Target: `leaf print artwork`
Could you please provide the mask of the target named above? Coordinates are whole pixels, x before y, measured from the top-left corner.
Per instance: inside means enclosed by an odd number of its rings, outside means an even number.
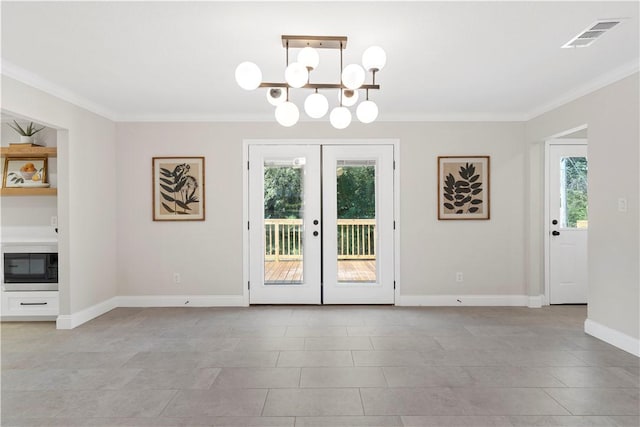
[[[154,220],[204,220],[204,158],[153,158],[154,192]]]
[[[484,156],[480,157],[439,157],[439,219],[488,219],[488,173],[489,157]]]
[[[196,192],[198,185],[198,181],[193,176],[189,175],[190,165],[186,163],[182,164],[178,164],[172,171],[162,167],[160,169],[161,178],[160,176],[160,194],[164,200],[161,205],[170,213],[177,214],[188,214],[192,209],[191,204],[199,202]]]
[[[478,212],[483,201],[480,197],[476,197],[483,191],[482,186],[482,181],[479,181],[480,175],[476,173],[476,169],[473,164],[468,163],[460,167],[458,175],[460,179],[456,179],[452,173],[448,174],[445,180],[444,193],[444,198],[449,201],[444,203],[445,208],[456,214],[471,213]]]

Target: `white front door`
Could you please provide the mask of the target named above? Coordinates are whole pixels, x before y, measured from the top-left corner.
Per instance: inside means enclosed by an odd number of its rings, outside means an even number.
[[[550,304],[579,304],[587,302],[587,254],[588,208],[587,176],[588,168],[586,143],[562,144],[559,139],[557,144],[549,144],[549,185],[548,189],[549,199],[549,300]]]
[[[394,242],[393,145],[249,145],[249,304],[394,304]]]

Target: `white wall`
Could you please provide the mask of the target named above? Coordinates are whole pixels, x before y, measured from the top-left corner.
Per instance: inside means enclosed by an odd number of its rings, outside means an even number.
[[[111,121],[3,75],[2,80],[2,108],[9,113],[29,118],[58,130],[58,201],[60,268],[60,314],[70,315],[115,296],[117,288],[116,281],[116,208],[115,125]]]
[[[336,131],[327,123],[300,123],[290,130],[273,123],[117,123],[118,159],[118,217],[119,295],[242,295],[242,213],[243,199],[242,176],[242,139],[271,138],[275,139],[316,138],[396,138],[400,139],[401,261],[401,294],[408,295],[469,294],[473,295],[526,294],[524,259],[524,229],[525,180],[524,123],[378,123],[367,126],[355,123],[347,131]],[[151,160],[153,156],[202,156],[206,156],[206,222],[152,222],[151,197]],[[491,221],[438,221],[436,211],[437,155],[491,155]],[[172,272],[181,272],[183,282],[178,286],[172,282]],[[464,283],[455,283],[455,271],[464,271]]]
[[[584,124],[588,125],[589,187],[589,204],[588,273],[589,277],[588,318],[599,324],[636,339],[640,339],[640,215],[640,176],[638,167],[640,154],[639,111],[639,73],[634,74],[624,79],[529,121],[525,127],[529,146],[530,168],[529,187],[531,194],[530,211],[535,214],[529,232],[529,256],[533,281],[543,287],[542,241],[543,231],[542,215],[543,197],[542,185],[543,141],[548,137]],[[617,211],[617,200],[623,196],[628,202],[628,212],[624,213]]]

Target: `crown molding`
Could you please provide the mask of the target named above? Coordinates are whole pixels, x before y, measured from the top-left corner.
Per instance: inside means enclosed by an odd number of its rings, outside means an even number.
[[[375,122],[377,123],[390,122],[515,122],[526,121],[527,115],[523,113],[515,113],[511,114],[503,113],[453,113],[431,114],[413,114],[409,113],[403,114],[386,114],[382,113]],[[169,114],[167,115],[129,115],[120,117],[118,122],[271,122],[275,123],[273,114],[231,115],[177,115]],[[328,115],[321,119],[313,119],[305,117],[301,117],[298,123],[329,123]],[[352,123],[360,123],[356,121]]]
[[[576,89],[569,91],[550,102],[534,109],[527,115],[526,121],[531,120],[543,114],[576,100],[577,99],[594,92],[604,87],[614,83],[640,71],[640,61],[636,60],[615,69],[607,73]]]
[[[524,113],[495,113],[470,112],[466,113],[449,113],[427,114],[403,113],[381,114],[377,120],[380,122],[515,122],[526,121],[528,115]]]
[[[273,122],[274,118],[272,114],[253,114],[249,115],[217,114],[119,114],[107,108],[37,75],[2,58],[1,74],[9,77],[115,122]],[[639,61],[633,61],[593,80],[586,84],[565,94],[546,104],[533,109],[529,112],[501,113],[484,113],[480,112],[424,114],[420,113],[395,113],[389,114],[381,113],[376,122],[525,122],[591,93],[608,85],[614,83],[640,71],[640,65]],[[317,120],[305,118],[301,118],[300,122],[308,123],[317,122],[328,122],[328,118]]]
[[[3,58],[1,60],[1,71],[2,75],[6,76],[68,102],[112,121],[118,121],[119,118],[117,114],[107,108],[79,95],[68,89],[58,85],[34,73],[16,65]]]

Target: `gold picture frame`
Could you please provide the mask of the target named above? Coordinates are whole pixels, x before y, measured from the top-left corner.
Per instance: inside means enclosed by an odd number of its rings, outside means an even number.
[[[490,220],[490,156],[438,156],[438,220]]]
[[[153,221],[205,221],[205,161],[204,157],[152,157],[153,208]]]
[[[48,187],[47,164],[48,160],[47,157],[31,157],[27,158],[21,157],[6,157],[4,164],[2,186],[4,188],[19,188],[44,187]]]

